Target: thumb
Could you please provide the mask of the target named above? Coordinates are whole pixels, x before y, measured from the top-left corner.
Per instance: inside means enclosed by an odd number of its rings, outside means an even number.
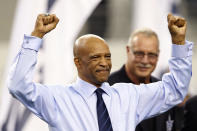
[[[176,21],[176,19],[172,14],[168,14],[168,18],[167,16],[168,22],[168,27],[169,27],[173,26]]]

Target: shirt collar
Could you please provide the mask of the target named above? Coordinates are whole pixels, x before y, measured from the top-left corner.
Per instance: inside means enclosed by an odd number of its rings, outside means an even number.
[[[80,95],[85,96],[87,98],[88,98],[92,95],[93,95],[95,91],[97,88],[97,87],[85,81],[78,77],[77,78],[77,79],[75,83],[75,86],[74,87],[76,91],[80,93]],[[110,90],[111,90],[109,84],[106,82],[102,83],[102,84],[100,88],[104,90],[106,94],[110,96],[111,95]]]

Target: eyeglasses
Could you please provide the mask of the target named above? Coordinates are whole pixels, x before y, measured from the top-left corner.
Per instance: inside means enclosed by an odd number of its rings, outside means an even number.
[[[144,58],[145,55],[147,55],[147,58],[150,60],[156,60],[158,56],[158,54],[156,53],[147,53],[140,51],[133,51],[133,53],[137,59],[141,59],[140,60]]]

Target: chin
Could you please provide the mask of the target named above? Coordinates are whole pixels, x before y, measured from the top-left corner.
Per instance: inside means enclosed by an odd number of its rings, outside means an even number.
[[[151,74],[148,72],[144,72],[142,73],[138,73],[138,76],[142,78],[145,78],[149,76]]]
[[[107,78],[101,78],[97,80],[99,83],[102,83],[107,81],[108,80],[108,76]]]
[[[96,76],[96,80],[101,83],[106,82],[108,80],[109,74],[99,74],[97,75]]]
[[[103,79],[99,81],[102,82],[102,83],[107,81],[109,79]]]

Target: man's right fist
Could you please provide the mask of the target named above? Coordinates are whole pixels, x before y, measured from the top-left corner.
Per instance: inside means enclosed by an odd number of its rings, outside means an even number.
[[[34,29],[31,35],[34,36],[41,38],[43,38],[44,35],[49,32],[55,28],[59,21],[59,20],[56,16],[55,14],[48,15],[44,14],[39,14],[37,17],[37,18]]]

